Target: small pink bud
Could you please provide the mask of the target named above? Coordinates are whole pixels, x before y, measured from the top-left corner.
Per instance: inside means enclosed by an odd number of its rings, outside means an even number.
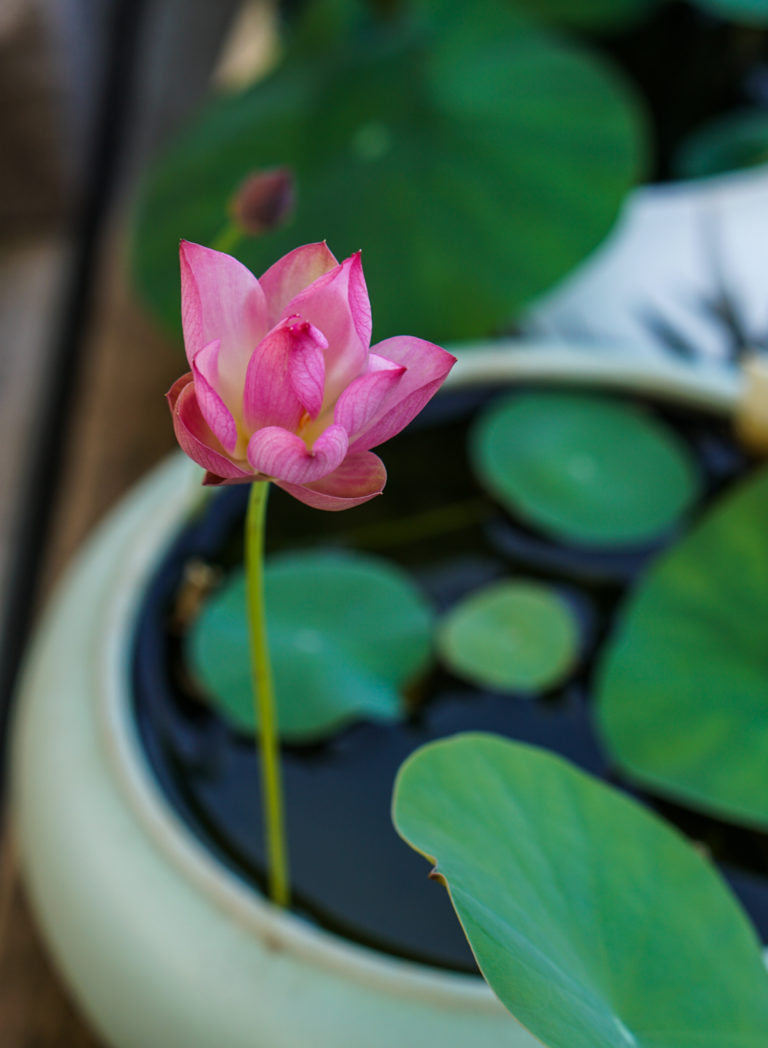
[[[256,236],[277,228],[283,224],[293,213],[295,206],[295,185],[292,171],[288,168],[273,168],[251,174],[243,181],[230,202],[230,212],[233,222],[246,234]]]

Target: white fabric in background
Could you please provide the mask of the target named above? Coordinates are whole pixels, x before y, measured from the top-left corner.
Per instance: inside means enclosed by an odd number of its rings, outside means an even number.
[[[640,354],[669,353],[658,335],[659,326],[671,332],[699,358],[718,362],[733,359],[733,341],[709,307],[725,294],[753,348],[768,348],[768,166],[701,181],[639,188],[631,194],[611,235],[593,254],[551,292],[538,300],[522,319],[526,334],[622,347]]]

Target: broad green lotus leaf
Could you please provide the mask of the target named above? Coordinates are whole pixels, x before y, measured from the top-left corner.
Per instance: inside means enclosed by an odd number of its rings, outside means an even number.
[[[527,580],[508,580],[489,585],[465,598],[445,616],[438,632],[438,646],[444,660],[454,673],[482,686],[507,691],[538,692],[557,684],[571,669],[579,654],[579,629],[572,610],[562,597],[550,586]]]
[[[403,713],[402,688],[429,665],[433,616],[424,598],[400,569],[380,559],[362,555],[325,552],[303,552],[269,558],[265,573],[265,596],[280,736],[289,741],[308,741],[326,736],[353,719],[397,720]],[[253,732],[255,723],[250,677],[244,575],[238,571],[213,595],[191,630],[187,645],[192,667],[218,712],[239,731]]]
[[[768,981],[758,939],[733,896],[712,867],[671,828],[636,803],[547,752],[490,735],[465,734],[427,745],[404,762],[396,783],[393,810],[395,824],[401,836],[436,865],[486,980],[510,1012],[548,1048],[763,1048],[768,1042]]]
[[[676,173],[683,179],[701,178],[768,163],[768,115],[762,108],[733,112],[699,129],[684,142],[676,161]]]
[[[644,147],[641,115],[627,84],[597,56],[524,23],[506,3],[438,4],[392,27],[369,26],[362,36],[349,31],[332,47],[293,50],[275,74],[241,94],[213,101],[161,158],[146,181],[137,216],[133,265],[145,300],[172,330],[179,331],[177,244],[180,238],[211,244],[226,224],[227,202],[247,172],[278,165],[294,169],[298,204],[293,219],[283,228],[241,243],[235,252],[257,275],[297,244],[326,239],[339,259],[361,249],[373,306],[375,338],[412,331],[437,341],[488,335],[516,314],[520,306],[570,269],[607,234],[625,193],[642,171]]]
[[[699,6],[723,18],[736,22],[761,26],[768,24],[768,0],[695,0]]]
[[[624,402],[586,393],[548,391],[515,395],[490,407],[478,421],[471,437],[472,463],[481,483],[513,513],[556,537],[574,543],[618,546],[650,542],[678,523],[699,494],[700,476],[688,448],[665,425],[640,408]]]
[[[768,648],[768,471],[762,470],[716,504],[698,525],[654,564],[630,598],[599,669],[597,691],[599,725],[615,760],[638,780],[671,797],[739,822],[768,827]]]

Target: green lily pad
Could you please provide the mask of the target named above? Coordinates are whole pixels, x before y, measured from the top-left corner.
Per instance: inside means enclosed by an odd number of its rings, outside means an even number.
[[[685,141],[676,160],[676,172],[680,178],[689,179],[705,177],[768,163],[768,114],[762,109],[752,109],[731,113],[702,127]]]
[[[289,166],[296,175],[296,213],[285,227],[244,242],[234,251],[257,275],[297,244],[326,239],[339,259],[363,247],[377,339],[411,330],[437,341],[484,336],[499,329],[524,304],[571,268],[607,234],[629,187],[640,177],[644,153],[643,119],[631,90],[613,69],[585,49],[550,36],[516,16],[509,4],[459,5],[435,2],[392,25],[371,24],[346,31],[323,47],[290,50],[277,73],[243,93],[213,101],[161,157],[144,186],[135,229],[134,268],[142,295],[171,331],[179,332],[178,238],[212,244],[226,222],[228,200],[245,176],[254,169]]]
[[[481,482],[509,510],[560,539],[581,544],[628,545],[651,541],[678,523],[698,495],[701,480],[692,457],[673,432],[639,407],[587,393],[549,391],[516,395],[490,407],[476,423],[470,448],[473,466]]]
[[[475,592],[455,606],[444,619],[438,633],[438,646],[446,663],[457,675],[481,686],[502,690],[536,693],[555,685],[569,672],[579,654],[579,629],[572,610],[560,595],[547,585],[524,580],[497,582]]]
[[[768,981],[758,939],[732,895],[709,863],[659,818],[550,753],[488,735],[467,734],[430,744],[409,758],[401,768],[395,787],[393,815],[399,834],[436,865],[486,980],[510,1012],[548,1048],[763,1048],[768,1042]]]
[[[299,742],[323,738],[353,719],[396,720],[403,715],[402,688],[429,666],[433,615],[424,598],[400,569],[380,559],[361,555],[324,552],[304,552],[270,558],[265,571],[265,598],[280,734],[283,739]],[[249,663],[244,574],[238,571],[211,598],[189,633],[188,652],[193,670],[205,688],[213,705],[234,729],[251,734],[255,727]]]
[[[597,693],[599,725],[614,758],[638,780],[671,797],[740,822],[768,827],[768,642],[768,471],[762,471],[727,496],[686,536],[656,562],[630,598],[599,670]]]

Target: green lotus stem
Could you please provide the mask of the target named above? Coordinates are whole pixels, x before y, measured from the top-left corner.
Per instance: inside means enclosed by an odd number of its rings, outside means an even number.
[[[237,247],[243,236],[243,232],[235,223],[229,222],[219,233],[213,241],[211,245],[214,250],[226,253],[230,253]]]
[[[268,644],[264,600],[264,529],[269,481],[251,483],[245,531],[245,560],[252,683],[255,710],[259,727],[258,742],[260,757],[269,896],[276,905],[288,907],[290,899],[290,890],[277,721]]]

